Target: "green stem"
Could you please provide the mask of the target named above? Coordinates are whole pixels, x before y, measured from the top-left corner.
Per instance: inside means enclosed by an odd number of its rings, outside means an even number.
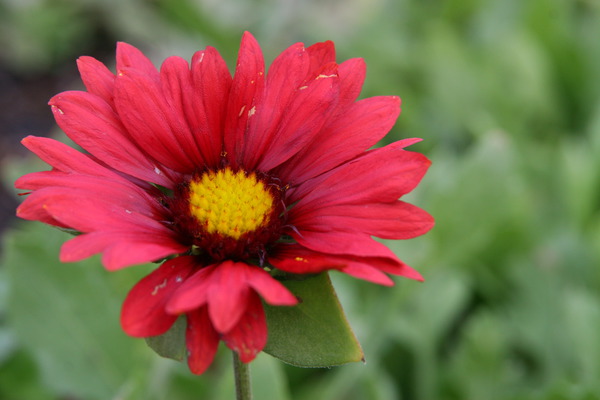
[[[252,396],[251,387],[249,365],[240,361],[238,354],[234,351],[232,351],[233,355],[233,361],[235,381],[236,391],[236,400],[252,400]]]

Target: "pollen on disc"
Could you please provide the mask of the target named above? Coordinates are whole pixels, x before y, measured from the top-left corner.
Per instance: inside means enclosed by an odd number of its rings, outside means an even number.
[[[190,192],[189,197],[190,212],[209,234],[216,233],[237,239],[246,233],[254,231],[269,222],[269,216],[273,206],[273,197],[264,184],[253,172],[249,174],[242,170],[234,171],[230,167],[216,171],[210,170],[190,182],[189,188]]]

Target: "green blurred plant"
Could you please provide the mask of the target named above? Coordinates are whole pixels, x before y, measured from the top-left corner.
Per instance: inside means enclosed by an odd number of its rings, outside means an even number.
[[[233,55],[241,30],[250,29],[275,53],[291,41],[336,40],[341,59],[364,55],[369,66],[364,96],[396,94],[403,98],[403,112],[388,141],[415,136],[427,139],[414,147],[428,154],[434,163],[423,185],[412,196],[436,217],[437,225],[427,236],[407,243],[390,244],[401,258],[425,273],[425,284],[397,280],[399,288],[387,290],[331,274],[352,325],[364,347],[367,363],[326,370],[300,369],[281,364],[263,354],[254,365],[254,388],[257,398],[302,399],[413,399],[591,400],[600,398],[600,345],[596,337],[600,327],[600,93],[600,4],[591,0],[454,0],[442,2],[375,0],[284,2],[138,1],[129,6],[87,0],[68,10],[51,2],[32,2],[53,10],[36,25],[27,35],[15,30],[19,40],[56,45],[56,49],[36,47],[57,57],[74,58],[75,42],[88,40],[80,16],[99,8],[111,33],[126,40],[147,41],[145,46],[162,51],[181,39],[181,46],[217,44]],[[6,240],[0,271],[0,396],[17,400],[73,398],[177,399],[233,397],[226,356],[203,378],[192,377],[175,363],[152,358],[115,326],[121,301],[138,272],[104,273],[96,259],[77,265],[62,265],[55,261],[62,238],[48,227],[21,225]],[[131,26],[125,27],[124,8],[149,18],[131,18]],[[56,25],[65,25],[65,31],[36,37]],[[15,4],[3,1],[0,10],[15,9]],[[18,18],[0,29],[16,29]],[[173,48],[171,54],[188,54]],[[22,63],[41,62],[34,57]]]

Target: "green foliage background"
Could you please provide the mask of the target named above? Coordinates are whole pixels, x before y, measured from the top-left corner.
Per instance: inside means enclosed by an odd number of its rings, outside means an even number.
[[[116,39],[139,46],[157,62],[172,53],[189,58],[193,52],[208,45],[217,46],[232,67],[243,29],[255,33],[269,60],[291,43],[335,40],[340,60],[364,56],[369,70],[363,96],[398,95],[403,98],[403,113],[385,143],[409,136],[426,139],[415,147],[433,160],[430,172],[410,200],[435,215],[437,225],[428,235],[411,241],[388,243],[400,257],[423,273],[426,283],[397,279],[395,288],[384,288],[332,273],[339,296],[365,352],[367,362],[330,369],[302,369],[285,365],[263,353],[253,365],[255,399],[331,400],[388,399],[429,400],[585,400],[600,399],[600,41],[600,2],[596,0],[316,0],[300,1],[252,0],[131,0],[0,0],[0,63],[18,79],[61,74],[61,90],[79,88],[74,61],[81,54],[92,54],[111,64]],[[105,272],[96,258],[76,264],[61,265],[57,260],[60,245],[66,238],[62,233],[36,223],[18,223],[5,235],[0,270],[0,400],[57,400],[120,399],[127,400],[232,399],[233,393],[229,354],[221,350],[213,367],[203,377],[192,376],[183,365],[156,357],[141,340],[129,338],[119,330],[119,306],[130,286],[153,266],[136,267],[116,273]],[[44,168],[33,159],[14,157],[3,164],[4,181],[9,185],[22,173]],[[40,93],[42,103],[55,93]]]

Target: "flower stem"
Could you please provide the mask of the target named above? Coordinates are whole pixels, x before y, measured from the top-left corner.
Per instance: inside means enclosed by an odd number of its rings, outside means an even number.
[[[233,361],[235,381],[236,391],[236,400],[252,400],[252,396],[251,387],[249,365],[240,361],[238,354],[234,351],[232,351],[233,355]]]

